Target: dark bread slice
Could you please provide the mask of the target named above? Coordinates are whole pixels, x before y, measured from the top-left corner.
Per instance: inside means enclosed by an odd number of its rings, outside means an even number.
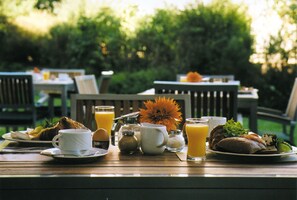
[[[251,154],[255,153],[259,151],[267,149],[265,148],[267,147],[263,144],[259,142],[242,137],[228,137],[230,138],[225,138],[219,141],[216,145],[217,149],[219,150],[236,153]]]

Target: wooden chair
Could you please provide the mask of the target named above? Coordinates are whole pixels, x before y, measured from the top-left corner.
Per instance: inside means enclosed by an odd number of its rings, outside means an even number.
[[[108,93],[108,89],[110,81],[114,72],[112,71],[103,71],[102,70],[101,75],[98,82],[99,88],[99,93],[101,94]]]
[[[167,93],[172,94],[189,94],[191,98],[191,109],[192,117],[211,116],[223,116],[229,119],[233,118],[236,122],[237,118],[238,90],[239,83],[202,83],[190,83],[171,81],[154,81],[155,94],[163,94]]]
[[[71,118],[75,120],[84,124],[84,125],[92,130],[96,129],[94,114],[94,107],[98,105],[111,105],[115,106],[115,117],[119,117],[123,115],[138,111],[144,106],[144,102],[148,100],[153,100],[157,97],[162,96],[169,98],[169,97],[175,99],[180,106],[183,119],[182,125],[184,123],[185,119],[191,116],[191,110],[190,99],[189,95],[170,95],[166,94],[158,95],[140,95],[118,94],[102,94],[98,95],[80,94],[72,94],[71,97]]]
[[[257,115],[258,119],[261,119],[278,123],[282,125],[283,131],[282,133],[276,133],[278,136],[284,139],[292,144],[295,144],[294,137],[294,132],[296,124],[297,118],[297,78],[296,78],[293,86],[287,106],[286,111],[284,112],[274,109],[262,107],[258,107],[258,110]],[[289,126],[289,130],[287,129]]]
[[[82,76],[77,76],[74,78],[76,87],[79,94],[99,94],[98,86],[96,80],[95,75],[84,75]]]
[[[35,127],[36,119],[36,113],[34,99],[34,95],[32,75],[25,74],[19,73],[0,73],[0,126],[5,127],[7,132],[11,129],[15,130],[21,127],[25,129],[28,127]]]

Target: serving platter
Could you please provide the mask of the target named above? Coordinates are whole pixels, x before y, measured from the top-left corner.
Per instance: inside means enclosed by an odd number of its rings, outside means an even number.
[[[207,150],[212,153],[213,153],[221,155],[235,156],[242,157],[254,157],[261,158],[278,157],[287,156],[297,154],[297,147],[293,146],[292,145],[292,150],[291,152],[279,153],[274,153],[268,154],[270,153],[264,154],[248,154],[236,153],[220,151],[213,150],[208,148]]]

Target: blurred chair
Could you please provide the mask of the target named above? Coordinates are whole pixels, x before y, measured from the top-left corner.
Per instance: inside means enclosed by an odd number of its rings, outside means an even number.
[[[282,125],[283,131],[282,133],[274,133],[277,135],[292,144],[295,144],[294,139],[294,132],[296,124],[297,116],[297,78],[295,78],[295,80],[290,96],[285,113],[279,110],[268,108],[262,107],[258,107],[258,110],[257,115],[258,119],[261,119],[278,123]],[[288,129],[289,126],[289,131]]]
[[[99,92],[96,80],[95,75],[84,75],[82,76],[77,76],[74,78],[76,87],[79,94],[99,94]]]
[[[0,73],[0,126],[5,127],[7,132],[11,129],[16,130],[21,126],[25,131],[27,127],[35,127],[37,115],[36,114],[34,98],[33,82],[32,75],[25,74],[21,73]]]
[[[191,109],[192,117],[211,116],[222,116],[227,118],[227,120],[232,118],[237,122],[238,89],[239,83],[192,83],[172,81],[154,81],[155,94],[189,94],[191,99]]]
[[[98,82],[99,89],[99,93],[101,94],[106,93],[108,93],[108,89],[110,81],[112,77],[112,75],[115,73],[112,71],[103,71],[102,70],[101,75]]]
[[[95,95],[83,94],[72,94],[71,97],[71,118],[75,120],[84,124],[84,125],[92,130],[96,130],[95,118],[94,117],[94,107],[98,105],[113,105],[115,108],[115,117],[119,117],[123,115],[138,111],[144,106],[144,102],[148,100],[153,100],[157,97],[162,96],[169,98],[169,97],[175,99],[180,106],[183,120],[182,125],[185,121],[185,119],[191,116],[191,108],[190,99],[189,95],[173,95],[169,94],[153,95],[117,94],[99,94]]]

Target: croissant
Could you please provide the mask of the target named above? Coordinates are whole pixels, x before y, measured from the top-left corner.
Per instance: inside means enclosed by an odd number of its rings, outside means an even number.
[[[61,129],[87,129],[84,125],[67,117],[63,117],[52,127],[43,129],[43,130],[39,132],[39,134],[35,136],[31,139],[38,140],[40,140],[49,141],[53,139],[53,137],[57,135]]]

